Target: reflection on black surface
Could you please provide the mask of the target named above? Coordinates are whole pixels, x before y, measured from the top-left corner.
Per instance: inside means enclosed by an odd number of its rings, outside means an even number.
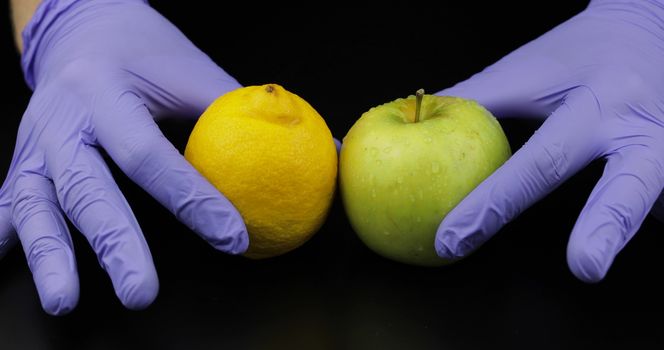
[[[81,278],[81,301],[75,312],[63,318],[50,317],[42,312],[21,252],[16,249],[0,266],[0,331],[7,347],[118,349],[129,344],[146,348],[203,348],[224,346],[235,349],[441,349],[445,348],[464,349],[489,348],[501,343],[516,348],[537,343],[539,348],[574,348],[588,345],[614,347],[635,344],[650,345],[661,343],[662,287],[657,282],[657,258],[662,241],[660,223],[649,220],[620,257],[604,282],[590,286],[577,281],[566,268],[564,256],[567,235],[579,205],[572,193],[590,192],[592,181],[579,180],[570,184],[523,215],[467,260],[442,268],[411,267],[386,260],[365,248],[349,229],[338,200],[326,225],[312,240],[293,253],[268,260],[258,261],[219,254],[174,220],[165,218],[150,198],[138,191],[130,191],[130,200],[148,238],[161,280],[161,291],[156,303],[143,312],[126,311],[113,295],[112,288],[83,239],[75,240]],[[599,169],[582,176],[595,177]],[[161,220],[150,219],[156,210]]]

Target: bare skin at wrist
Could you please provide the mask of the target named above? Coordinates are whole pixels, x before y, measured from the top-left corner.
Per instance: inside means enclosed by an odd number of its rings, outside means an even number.
[[[13,26],[14,39],[17,48],[22,54],[23,50],[23,43],[21,33],[24,28],[33,15],[41,0],[10,0],[11,15]]]

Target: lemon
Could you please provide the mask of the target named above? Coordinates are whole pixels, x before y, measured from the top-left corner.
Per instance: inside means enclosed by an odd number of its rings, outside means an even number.
[[[247,227],[250,244],[245,256],[258,259],[281,255],[302,245],[319,230],[329,211],[336,188],[337,154],[332,135],[325,121],[313,107],[302,98],[277,84],[268,84],[260,86],[246,86],[229,92],[217,98],[203,113],[191,132],[185,151],[185,158],[222,193],[230,200],[240,213]]]

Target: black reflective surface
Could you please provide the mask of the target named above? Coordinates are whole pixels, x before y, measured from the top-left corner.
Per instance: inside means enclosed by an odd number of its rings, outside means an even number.
[[[116,178],[136,215],[149,243],[160,278],[161,292],[153,305],[142,312],[123,309],[85,240],[72,226],[81,285],[80,305],[67,317],[51,317],[43,312],[20,246],[0,261],[0,349],[107,349],[130,348],[155,349],[336,349],[659,348],[664,344],[661,248],[664,244],[663,225],[650,217],[617,260],[605,280],[593,286],[577,281],[568,270],[565,258],[566,240],[579,212],[602,170],[602,161],[597,161],[501,230],[499,234],[469,258],[452,266],[431,269],[406,266],[383,259],[366,249],[351,230],[338,197],[325,225],[313,239],[296,251],[282,257],[260,261],[224,255],[212,249],[113,167]],[[322,5],[318,8],[264,8],[242,3],[238,12],[202,1],[180,2],[152,1],[154,6],[244,85],[277,82],[308,100],[326,119],[334,135],[341,139],[357,117],[370,107],[409,94],[421,87],[432,93],[465,78],[578,12],[584,5],[572,1],[528,4],[502,3],[485,7],[479,3],[391,6],[366,10]],[[5,175],[13,152],[16,129],[30,95],[23,82],[3,4],[0,78],[6,93],[0,94],[0,171]],[[515,151],[537,127],[537,123],[512,119],[501,122]],[[192,123],[165,121],[159,125],[176,146],[183,151]]]

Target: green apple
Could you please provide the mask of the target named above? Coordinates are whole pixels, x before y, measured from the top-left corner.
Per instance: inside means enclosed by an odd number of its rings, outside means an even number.
[[[482,181],[506,161],[511,155],[509,143],[499,123],[490,112],[473,100],[447,96],[425,95],[420,89],[416,95],[398,99],[370,109],[359,118],[344,137],[340,155],[340,191],[346,213],[355,232],[370,249],[387,258],[409,264],[427,266],[440,266],[449,262],[439,257],[434,250],[435,233],[444,216]]]

